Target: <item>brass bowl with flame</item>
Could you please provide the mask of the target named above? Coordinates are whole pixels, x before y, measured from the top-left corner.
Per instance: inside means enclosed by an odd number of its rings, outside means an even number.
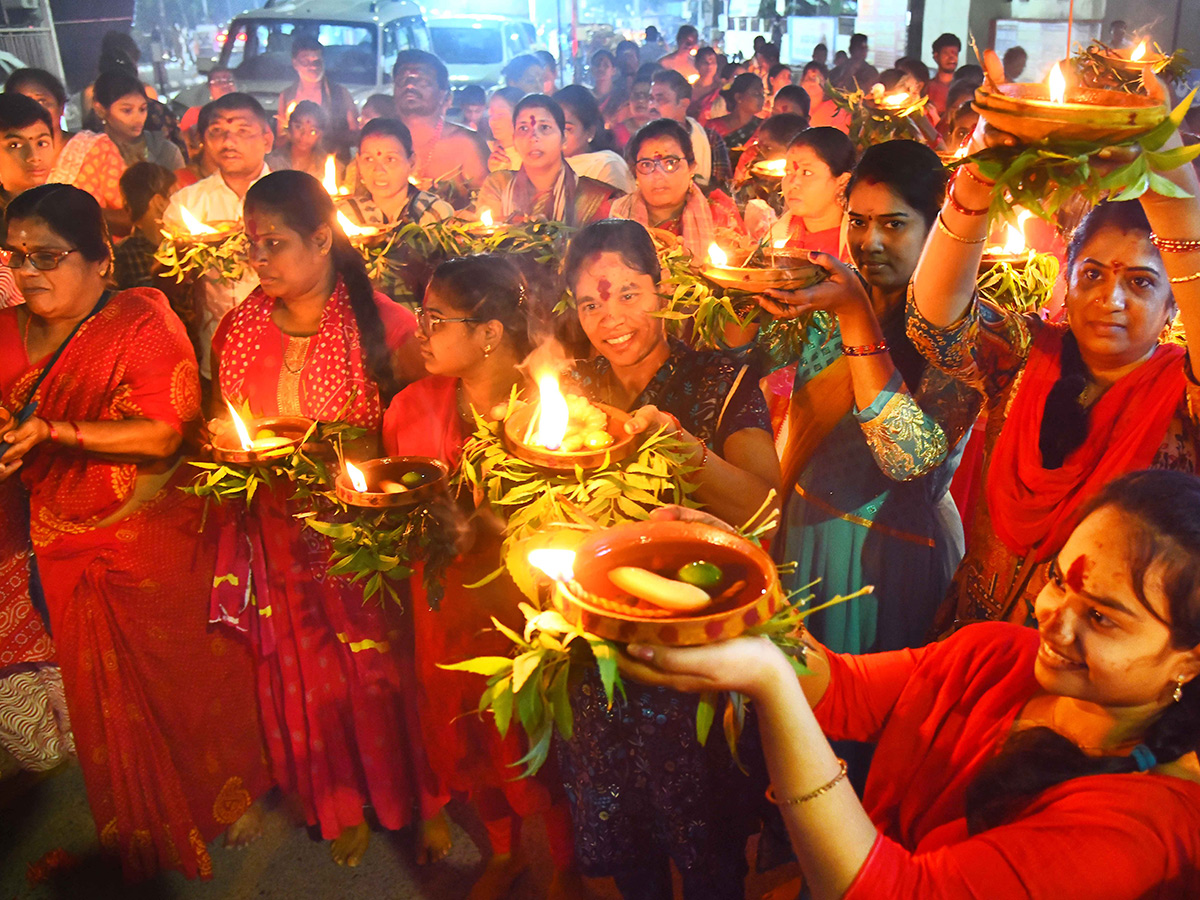
[[[774,159],[772,160],[758,160],[749,167],[750,174],[757,177],[769,179],[781,179],[786,174],[785,169],[786,160],[782,159]]]
[[[301,445],[315,422],[304,417],[278,416],[252,419],[245,423],[252,440],[261,430],[269,430],[284,441],[271,447],[246,449],[242,445],[236,430],[231,424],[212,438],[213,456],[217,462],[241,465],[259,466],[276,464],[292,455]],[[312,444],[304,444],[306,448],[316,446]]]
[[[1150,66],[1156,72],[1169,61],[1170,56],[1157,50],[1145,49],[1141,58],[1134,60],[1132,56],[1136,48],[1125,51],[1118,50],[1111,48],[1100,48],[1095,52],[1115,69],[1134,74],[1141,74],[1146,66]]]
[[[335,495],[343,502],[351,506],[374,509],[399,508],[418,506],[445,492],[448,482],[449,468],[442,460],[421,456],[399,456],[374,459],[354,464],[362,473],[368,487],[367,491],[357,491],[344,471],[335,478]],[[421,475],[421,482],[410,487],[404,484],[404,477],[414,472]],[[388,491],[385,487],[389,482],[404,489]]]
[[[524,439],[539,408],[538,404],[530,403],[518,408],[504,420],[502,430],[503,442],[509,453],[539,468],[554,470],[574,470],[576,465],[585,470],[600,468],[607,462],[618,462],[634,454],[638,448],[637,436],[628,433],[624,426],[633,419],[631,415],[607,404],[592,402],[592,406],[606,414],[606,430],[614,442],[606,448],[575,451],[552,450],[538,445],[527,443]]]
[[[242,230],[242,223],[238,221],[221,220],[218,221],[203,223],[216,230],[214,233],[199,233],[179,232],[170,234],[174,242],[204,244],[220,244]]]
[[[596,533],[581,544],[575,554],[572,580],[556,582],[552,602],[568,621],[589,632],[612,641],[688,646],[730,639],[771,618],[785,602],[775,565],[765,551],[738,535],[700,522],[650,521],[618,525]],[[702,560],[721,567],[731,585],[715,597],[711,606],[692,614],[665,610],[621,591],[610,580],[607,573],[618,566],[634,566],[652,571],[672,571],[685,564]]]
[[[719,266],[710,261],[701,265],[701,273],[705,278],[723,288],[750,293],[761,293],[768,289],[797,290],[813,286],[827,277],[825,270],[812,264],[790,265],[783,268]],[[782,253],[777,256],[782,260],[795,261],[797,257]]]
[[[1124,140],[1152,130],[1168,116],[1167,105],[1143,95],[1088,87],[1073,87],[1069,92],[1072,99],[1068,102],[1051,101],[1049,87],[1042,83],[986,85],[976,90],[973,108],[994,128],[1008,133],[1027,143],[1049,140],[1092,142]]]

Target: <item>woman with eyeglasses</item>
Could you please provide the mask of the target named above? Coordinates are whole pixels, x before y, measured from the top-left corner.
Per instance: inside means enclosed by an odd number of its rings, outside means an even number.
[[[371,805],[381,826],[395,830],[410,824],[413,806],[431,795],[420,745],[414,738],[415,718],[410,663],[396,634],[400,627],[395,606],[364,602],[362,584],[329,574],[330,542],[296,518],[290,483],[258,491],[244,513],[225,509],[213,599],[222,619],[250,633],[256,656],[259,705],[273,774],[283,789],[297,794],[309,826],[318,826],[339,865],[357,866],[368,844],[369,832],[362,808]],[[361,257],[337,225],[333,202],[318,180],[304,172],[284,171],[265,176],[247,190],[244,213],[250,260],[260,286],[224,317],[213,340],[213,364],[222,401],[257,416],[301,416],[321,422],[339,422],[366,430],[366,436],[346,451],[357,460],[375,455],[384,408],[401,381],[420,373],[413,315],[373,290]],[[246,584],[253,585],[255,603],[246,603]]]
[[[690,133],[684,126],[673,120],[664,118],[653,121],[638,131],[627,147],[627,156],[636,174],[637,186],[636,191],[612,202],[612,218],[631,219],[648,228],[660,229],[680,237],[686,249],[697,259],[706,259],[717,228],[744,232],[744,225],[732,200],[718,189],[706,198],[692,179],[696,168]]]
[[[512,645],[492,627],[491,616],[518,630],[524,626],[518,605],[524,598],[507,574],[471,589],[499,566],[499,534],[465,509],[459,521],[461,552],[437,580],[443,591],[440,599],[426,591],[424,566],[418,566],[411,580],[421,734],[443,796],[464,795],[473,803],[487,831],[492,853],[471,896],[472,900],[508,897],[511,883],[530,862],[520,851],[521,820],[540,813],[545,821],[555,872],[550,897],[580,897],[566,802],[551,765],[532,778],[514,778],[526,749],[515,728],[502,740],[492,723],[477,716],[479,688],[472,678],[439,669],[438,665],[481,655],[505,655]],[[476,429],[474,417],[507,402],[514,388],[523,391],[529,386],[519,367],[530,351],[526,284],[516,264],[501,256],[484,255],[449,259],[438,266],[425,292],[420,319],[419,340],[428,375],[398,393],[384,418],[383,445],[389,455],[429,455],[457,468],[465,439]],[[441,815],[424,825],[421,861],[437,861],[450,850],[450,833]]]
[[[567,162],[564,153],[566,122],[562,107],[550,97],[540,94],[530,94],[519,101],[513,112],[514,144],[523,161],[518,171],[502,170],[491,172],[480,189],[476,204],[478,210],[489,210],[495,222],[552,221],[575,227],[582,226],[605,216],[617,189],[585,176],[578,176]]]
[[[731,898],[744,896],[745,840],[757,827],[756,815],[745,800],[756,795],[752,780],[740,773],[723,740],[711,739],[702,747],[695,737],[697,699],[671,691],[627,685],[626,697],[608,706],[595,666],[573,690],[574,738],[561,743],[559,756],[573,810],[577,853],[586,876],[612,876],[625,899],[668,900],[672,897],[670,862],[681,870],[684,898]],[[667,336],[661,312],[666,302],[660,291],[661,266],[647,229],[633,221],[611,219],[588,226],[572,238],[564,263],[564,278],[575,298],[579,325],[589,341],[592,358],[577,363],[575,377],[582,394],[633,413],[632,431],[652,433],[661,427],[691,447],[695,499],[705,509],[730,521],[745,522],[778,489],[779,473],[765,402],[754,370],[724,351],[696,351]]]
[[[19,420],[0,431],[0,546],[35,551],[62,680],[60,687],[39,678],[25,681],[26,702],[48,703],[63,690],[100,845],[118,856],[127,879],[148,878],[160,869],[178,869],[189,877],[211,878],[212,864],[205,844],[224,830],[230,845],[246,843],[261,831],[261,813],[250,805],[269,785],[255,707],[246,701],[254,685],[251,655],[243,639],[207,626],[216,543],[201,533],[204,504],[180,491],[193,477],[180,452],[184,437],[201,417],[197,363],[189,339],[161,293],[147,288],[110,293],[111,249],[100,206],[90,194],[69,185],[47,184],[21,193],[7,208],[7,234],[0,261],[14,271],[27,303],[0,311],[0,406]],[[10,726],[0,700],[0,732]],[[3,678],[0,699],[11,695]]]

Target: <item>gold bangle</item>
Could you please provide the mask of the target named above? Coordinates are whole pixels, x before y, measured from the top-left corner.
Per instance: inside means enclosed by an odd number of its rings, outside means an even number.
[[[1187,283],[1195,281],[1200,281],[1200,271],[1198,271],[1186,276],[1174,277],[1169,277],[1169,283],[1174,284],[1178,284]]]
[[[1174,239],[1161,237],[1152,231],[1150,235],[1150,240],[1153,245],[1162,252],[1193,252],[1200,251],[1200,240],[1192,239]]]
[[[936,224],[940,231],[957,242],[969,245],[983,244],[987,240],[986,236],[976,239],[970,239],[962,237],[954,232],[944,223],[942,213],[939,211],[936,218]]]
[[[838,758],[839,770],[837,775],[825,784],[803,795],[785,800],[779,800],[775,795],[774,788],[771,784],[766,791],[766,797],[772,804],[780,806],[790,806],[799,805],[814,799],[828,792],[847,777],[847,764],[844,759]]]
[[[977,172],[971,170],[970,164],[963,164],[955,171],[963,171],[971,178],[981,185],[990,189],[996,187],[996,182],[988,180]]]

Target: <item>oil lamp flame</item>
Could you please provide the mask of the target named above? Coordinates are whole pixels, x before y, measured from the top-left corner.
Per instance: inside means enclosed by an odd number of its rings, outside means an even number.
[[[1049,91],[1049,98],[1051,103],[1064,103],[1066,94],[1066,80],[1061,68],[1061,63],[1056,63],[1050,71],[1048,83]]]
[[[349,193],[346,188],[338,186],[337,181],[335,157],[331,154],[327,156],[324,168],[324,175],[322,180],[322,184],[327,193],[331,196],[337,196]]]
[[[337,213],[337,221],[346,236],[350,238],[358,237],[372,233],[373,229],[360,227],[354,224],[340,209]]]
[[[180,206],[180,214],[182,219],[190,234],[194,235],[215,234],[219,233],[216,229],[198,220],[185,206]]]
[[[538,548],[530,551],[527,558],[529,564],[538,569],[554,581],[568,581],[573,579],[573,566],[576,554],[572,550],[549,548]]]
[[[364,475],[360,469],[347,460],[344,463],[344,471],[350,480],[355,491],[363,493],[368,492],[368,486]]]
[[[227,400],[226,403],[232,417],[232,422],[238,435],[242,450],[249,451],[253,449],[253,444],[245,424],[234,407],[231,402]]]
[[[294,100],[290,102],[285,111],[284,120],[280,127],[285,129],[289,125],[291,116],[295,108],[299,101]]]
[[[1130,59],[1135,62],[1140,61],[1145,57],[1147,50],[1147,43],[1145,39],[1143,39],[1131,54]]]
[[[782,249],[786,247],[788,241],[788,237],[784,237],[777,240],[773,242],[774,249]]]
[[[1025,222],[1033,215],[1027,210],[1022,210],[1018,216],[1018,222],[1016,226],[1009,223],[1007,237],[1004,247],[1004,252],[1008,254],[1019,255],[1025,252],[1027,244],[1024,232]]]
[[[882,105],[893,107],[898,107],[909,101],[909,92],[899,92],[884,97],[882,101]]]
[[[481,212],[479,222],[486,227],[493,227],[493,217],[490,209],[484,208]]]
[[[551,372],[538,377],[539,395],[538,425],[534,440],[535,444],[550,450],[556,450],[562,445],[569,423],[569,408],[559,388],[557,380]]]
[[[698,73],[687,76],[687,80],[690,84],[694,84],[698,81],[700,76]]]
[[[714,242],[710,244],[709,251],[710,262],[715,266],[722,267],[728,266],[728,257],[725,251]]]
[[[786,159],[775,159],[765,161],[761,163],[761,168],[764,173],[774,176],[784,176],[786,169]]]

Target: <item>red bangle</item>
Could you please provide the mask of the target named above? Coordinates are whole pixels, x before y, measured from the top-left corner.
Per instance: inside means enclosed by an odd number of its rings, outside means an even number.
[[[859,346],[849,346],[843,345],[842,349],[842,353],[847,356],[856,357],[862,357],[887,353],[889,349],[888,341],[882,340],[875,344]]]
[[[669,412],[663,411],[664,415],[668,416],[672,420],[677,434],[682,434],[684,430],[678,418]]]
[[[977,172],[971,170],[968,165],[962,165],[955,171],[962,171],[966,172],[967,176],[971,178],[980,184],[986,187],[991,188],[995,187],[996,182],[985,178]]]
[[[946,197],[952,208],[959,213],[971,217],[985,215],[988,211],[989,207],[979,208],[969,208],[962,205],[955,196],[954,191],[954,182],[952,181],[947,191]]]
[[[43,419],[47,424],[51,441],[57,443],[59,439],[59,435],[55,426],[50,420]]]
[[[75,421],[70,422],[73,429],[77,447],[82,450],[84,447],[84,442],[80,427]]]

